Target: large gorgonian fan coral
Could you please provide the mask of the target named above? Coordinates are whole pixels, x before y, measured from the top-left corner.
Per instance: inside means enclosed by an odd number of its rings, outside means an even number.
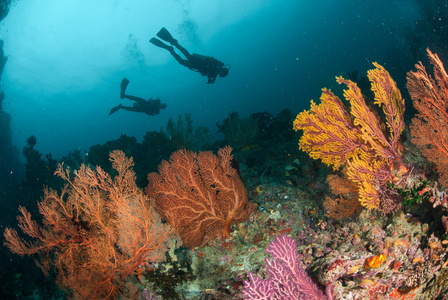
[[[373,63],[376,68],[367,72],[375,96],[374,103],[383,109],[388,131],[377,113],[366,104],[360,89],[354,82],[340,77],[335,77],[338,83],[347,85],[348,89],[344,90],[344,97],[350,103],[350,107],[346,106],[339,98],[326,88],[322,90],[321,102],[318,106],[311,100],[311,109],[298,114],[294,122],[294,130],[304,130],[299,142],[300,149],[309,153],[312,158],[319,159],[336,170],[346,164],[348,178],[358,185],[361,205],[369,209],[378,209],[385,213],[392,211],[394,207],[391,201],[387,201],[383,193],[386,183],[393,180],[391,166],[401,158],[401,149],[400,136],[404,128],[404,121],[403,117],[405,106],[399,90],[387,71],[379,64]]]
[[[416,64],[416,71],[412,71],[407,74],[407,87],[411,96],[414,106],[419,113],[413,118],[410,127],[412,138],[412,142],[416,144],[422,152],[423,156],[435,165],[440,176],[439,180],[444,186],[448,185],[448,76],[441,61],[438,56],[427,49],[428,55],[431,63],[434,67],[434,78],[429,77],[422,63]]]
[[[145,192],[151,199],[157,212],[172,226],[181,237],[184,246],[189,247],[204,246],[208,242],[221,234],[230,237],[230,226],[245,221],[254,211],[256,206],[248,201],[246,189],[242,180],[236,169],[231,166],[233,156],[231,154],[232,148],[228,146],[219,150],[217,156],[210,151],[196,153],[191,151],[179,150],[172,154],[169,161],[162,161],[159,167],[159,173],[152,173],[148,175],[148,185]]]
[[[30,239],[23,239],[15,229],[6,228],[4,234],[6,246],[13,252],[20,255],[40,255],[36,262],[48,276],[51,269],[55,271],[57,283],[68,295],[68,299],[113,299],[124,290],[126,278],[130,275],[142,264],[150,262],[160,262],[165,260],[169,242],[174,235],[171,226],[163,223],[160,217],[149,203],[148,199],[135,183],[136,178],[133,169],[134,164],[132,158],[127,158],[122,151],[115,150],[109,156],[117,175],[112,177],[99,167],[94,170],[84,164],[72,177],[68,168],[64,169],[61,163],[55,173],[68,183],[60,192],[46,189],[42,200],[38,205],[43,220],[41,225],[32,219],[30,213],[23,207],[19,208],[21,214],[18,218],[20,228]]]

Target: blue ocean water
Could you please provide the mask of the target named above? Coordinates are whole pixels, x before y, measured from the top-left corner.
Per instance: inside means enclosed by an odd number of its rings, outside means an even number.
[[[36,150],[57,159],[77,149],[84,156],[92,145],[103,144],[124,134],[141,141],[146,132],[163,130],[170,118],[176,120],[179,115],[190,113],[195,126],[206,126],[217,139],[222,138],[216,125],[235,111],[244,119],[254,113],[267,111],[275,115],[284,109],[289,109],[295,114],[309,108],[311,99],[318,100],[322,87],[340,90],[334,77],[358,71],[358,78],[365,75],[375,61],[384,66],[398,84],[412,113],[405,87],[406,74],[419,59],[427,62],[425,50],[427,46],[446,62],[448,58],[447,4],[432,0],[365,1],[343,0],[277,0],[273,1],[261,0],[152,0],[148,1],[102,0],[15,0],[10,2],[9,14],[0,23],[0,36],[7,61],[1,76],[1,87],[5,97],[1,103],[1,129],[8,129],[9,119],[13,145],[19,154],[32,134],[37,138]],[[215,84],[206,84],[206,78],[180,65],[168,52],[148,42],[162,27],[166,27],[181,44],[192,53],[210,55],[231,66],[228,77],[217,78]],[[30,259],[22,260],[1,246],[0,283],[12,291],[42,275]],[[126,93],[147,99],[159,97],[168,107],[155,116],[121,110],[108,117],[110,109],[118,104],[133,105],[130,100],[120,98],[120,82],[125,77],[131,80]],[[3,177],[14,172],[0,172],[0,227],[17,226],[14,218],[21,203],[13,194]],[[22,192],[21,198],[27,199],[31,211],[39,197]],[[11,157],[4,155],[0,160],[2,168]],[[6,131],[1,131],[0,140],[5,140]],[[26,160],[21,157],[21,169]],[[40,191],[43,184],[38,182]]]
[[[319,98],[321,87],[335,85],[334,76],[357,70],[363,77],[373,61],[383,64],[398,82],[403,81],[407,70],[415,63],[410,56],[410,46],[405,33],[412,29],[421,14],[416,3],[412,0],[363,2],[346,0],[314,1],[206,1],[62,1],[50,0],[40,1],[14,1],[9,13],[0,26],[0,32],[8,62],[2,76],[2,86],[5,93],[3,108],[12,118],[13,141],[21,150],[30,134],[37,137],[36,149],[45,154],[50,153],[57,158],[73,150],[87,151],[91,145],[100,144],[125,134],[141,140],[145,132],[162,128],[170,117],[176,118],[182,113],[191,113],[195,126],[208,126],[214,134],[217,130],[215,123],[220,122],[232,111],[238,111],[241,117],[246,117],[255,112],[269,111],[275,114],[285,108],[298,112],[309,107],[309,100]],[[148,42],[164,25],[189,52],[213,56],[232,67],[227,78],[218,78],[214,85],[206,85],[206,79],[178,64],[167,51],[156,47]],[[119,100],[119,83],[124,76],[131,81],[127,93],[147,99],[158,97],[169,106],[158,115],[150,117],[146,115],[122,111],[108,117],[109,110],[118,104],[131,105],[130,100]]]

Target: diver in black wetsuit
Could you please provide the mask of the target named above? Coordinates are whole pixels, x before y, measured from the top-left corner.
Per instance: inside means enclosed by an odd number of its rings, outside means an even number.
[[[123,99],[127,99],[135,101],[132,107],[124,106],[121,104],[112,108],[109,114],[109,116],[114,113],[121,109],[129,111],[146,113],[148,115],[158,115],[161,109],[165,109],[168,105],[164,103],[161,103],[160,99],[152,99],[146,100],[142,98],[130,95],[125,94],[127,87],[130,81],[124,77],[121,83],[121,87],[120,98]]]
[[[194,71],[199,72],[203,76],[207,76],[208,80],[207,83],[211,84],[215,82],[217,76],[223,77],[227,76],[229,71],[229,67],[227,67],[220,61],[213,57],[209,56],[205,56],[197,54],[191,54],[176,41],[164,26],[157,34],[159,38],[169,43],[179,49],[186,59],[181,58],[175,51],[173,47],[166,44],[156,38],[151,38],[150,41],[153,44],[157,46],[165,49],[169,51],[174,58],[182,65]]]

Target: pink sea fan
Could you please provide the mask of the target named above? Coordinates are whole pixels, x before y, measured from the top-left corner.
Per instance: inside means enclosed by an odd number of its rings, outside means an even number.
[[[243,297],[246,299],[267,300],[272,299],[298,300],[300,299],[311,300],[321,300],[332,299],[331,295],[325,296],[315,283],[311,279],[300,265],[297,252],[297,245],[295,240],[283,234],[268,245],[266,251],[272,255],[272,259],[266,258],[267,268],[269,275],[265,280],[249,272],[249,280],[244,281]]]

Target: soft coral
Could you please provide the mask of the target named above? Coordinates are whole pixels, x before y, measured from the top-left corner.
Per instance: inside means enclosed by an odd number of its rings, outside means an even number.
[[[254,210],[256,206],[248,201],[246,188],[236,169],[232,168],[231,163],[233,157],[231,153],[232,147],[226,147],[219,150],[217,157],[211,151],[195,153],[185,150],[179,150],[172,154],[169,162],[163,161],[159,167],[159,173],[152,173],[148,175],[149,184],[146,189],[147,195],[152,199],[159,214],[173,226],[182,239],[184,247],[193,247],[205,245],[209,241],[222,234],[230,237],[230,225],[245,221]]]

